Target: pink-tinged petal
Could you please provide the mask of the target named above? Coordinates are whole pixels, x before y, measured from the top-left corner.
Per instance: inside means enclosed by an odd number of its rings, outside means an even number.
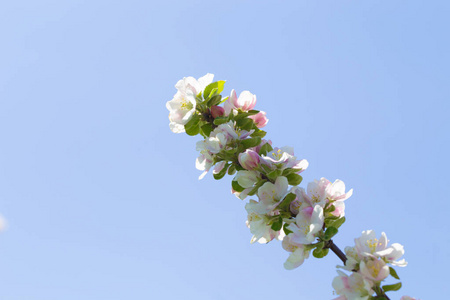
[[[260,112],[254,115],[248,117],[253,120],[258,128],[262,128],[266,126],[268,122],[268,118],[266,116],[266,112],[260,111]]]
[[[249,170],[253,170],[259,166],[260,161],[260,157],[257,152],[253,151],[254,150],[247,149],[244,153],[240,153],[238,157],[238,160],[240,164],[244,169]]]
[[[248,91],[243,91],[239,96],[236,107],[241,109],[244,111],[248,111],[253,109],[256,104],[256,96],[251,93]]]

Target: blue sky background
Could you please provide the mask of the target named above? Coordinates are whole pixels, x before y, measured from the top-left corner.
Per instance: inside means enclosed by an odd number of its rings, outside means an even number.
[[[249,90],[258,96],[257,109],[266,111],[270,120],[266,129],[275,146],[294,146],[297,156],[310,162],[302,187],[315,178],[342,179],[355,193],[347,202],[347,219],[335,241],[342,249],[367,229],[386,232],[389,240],[405,245],[408,268],[396,268],[404,285],[400,292],[391,293],[391,300],[407,294],[425,299],[437,299],[449,294],[450,243],[448,219],[449,203],[448,189],[450,44],[448,36],[450,5],[448,1],[182,1],[12,1],[0,2],[0,211],[10,226],[0,236],[0,300],[143,299],[333,299],[331,283],[339,260],[334,254],[320,260],[311,258],[293,272],[282,269],[288,255],[277,241],[266,245],[250,245],[251,234],[245,225],[246,214],[243,202],[230,194],[230,176],[218,182],[209,176],[200,182],[195,165],[197,138],[170,132],[165,104],[175,93],[174,83],[184,76],[200,77],[209,72],[227,81],[225,92]]]

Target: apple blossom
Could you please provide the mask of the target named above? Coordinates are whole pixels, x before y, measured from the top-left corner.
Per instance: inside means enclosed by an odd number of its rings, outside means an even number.
[[[244,111],[248,111],[253,109],[256,103],[256,96],[248,91],[242,91],[238,98],[234,89],[233,89],[230,96],[224,104],[224,107],[226,115],[230,114],[230,112],[234,109],[238,109]]]
[[[283,238],[282,245],[282,246],[286,251],[291,252],[291,253],[288,258],[284,264],[285,269],[290,270],[292,270],[298,267],[303,264],[304,260],[308,258],[311,250],[307,250],[304,245],[300,244],[293,243],[291,240],[291,236],[288,235]]]
[[[209,73],[197,80],[192,77],[186,77],[181,80],[179,80],[175,86],[178,90],[173,99],[166,103],[166,107],[169,111],[170,129],[175,133],[180,133],[185,132],[184,125],[188,122],[195,112],[196,108],[196,95],[202,92],[205,87],[212,82],[214,75]]]
[[[315,236],[318,232],[322,230],[323,224],[324,223],[323,208],[319,204],[314,207],[307,207],[302,210],[298,213],[296,217],[296,221],[288,226],[286,227],[293,232],[289,234],[292,242],[300,244],[310,244],[315,241]]]
[[[276,206],[284,197],[287,193],[288,189],[288,181],[285,177],[281,176],[276,179],[275,183],[267,182],[262,185],[258,190],[258,197],[260,201],[268,205]]]
[[[266,112],[262,111],[260,111],[260,112],[254,115],[249,116],[249,118],[253,120],[258,128],[262,128],[266,126],[268,122],[268,118],[266,116]]]
[[[244,169],[249,170],[253,170],[258,167],[258,166],[260,162],[260,157],[257,152],[254,151],[250,149],[246,149],[246,151],[242,153],[239,154],[238,159],[240,164]]]
[[[370,259],[366,261],[364,261],[364,260],[360,262],[360,273],[368,279],[373,281],[378,282],[383,280],[389,276],[389,268],[383,260],[379,259]]]
[[[294,151],[292,147],[284,146],[286,147],[278,148],[276,147],[266,155],[261,156],[263,162],[271,168],[277,168],[281,170],[288,168],[298,169],[298,173],[303,172],[309,165],[306,159],[299,160],[298,161],[294,155]]]
[[[269,218],[267,214],[271,212],[271,208],[264,203],[255,201],[256,200],[251,200],[244,206],[248,213],[248,218],[246,223],[250,230],[253,235],[251,243],[257,242],[262,244],[267,243],[276,238],[281,239],[284,235],[281,233],[283,232],[272,230]]]
[[[344,296],[346,298],[339,297],[335,299],[356,300],[367,300],[374,293],[371,282],[364,278],[361,274],[357,273],[353,273],[349,276],[341,271],[337,271],[339,276],[335,277],[332,283],[332,285],[338,295]]]

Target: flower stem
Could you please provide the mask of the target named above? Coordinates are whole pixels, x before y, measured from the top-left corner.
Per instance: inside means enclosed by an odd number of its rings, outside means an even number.
[[[334,244],[333,240],[329,239],[331,240],[327,241],[324,248],[328,248],[332,250],[342,261],[344,264],[344,266],[347,260],[346,255]]]

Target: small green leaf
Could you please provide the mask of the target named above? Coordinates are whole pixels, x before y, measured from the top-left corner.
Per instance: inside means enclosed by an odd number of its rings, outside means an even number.
[[[251,110],[247,112],[249,116],[250,115],[254,115],[260,112],[259,110]]]
[[[402,283],[401,282],[397,282],[399,283],[388,285],[386,285],[382,286],[382,288],[385,292],[390,291],[395,291],[399,290],[402,286]]]
[[[259,137],[256,137],[247,139],[241,141],[241,145],[243,145],[245,149],[258,146],[261,142],[261,138]]]
[[[254,124],[252,119],[244,118],[237,121],[236,120],[236,125],[242,129],[247,131],[251,130]]]
[[[185,131],[188,135],[193,136],[197,135],[197,133],[198,135],[200,131],[200,127],[198,122],[196,125],[190,127],[186,127],[186,124],[185,127]]]
[[[202,126],[201,127],[202,132],[204,133],[205,137],[209,137],[210,134],[212,130],[212,125],[209,123],[206,124]]]
[[[286,177],[288,180],[289,185],[296,186],[300,184],[303,178],[300,175],[293,173],[286,176]]]
[[[285,197],[281,202],[278,207],[279,207],[283,210],[288,211],[290,206],[291,202],[296,199],[296,195],[293,193],[288,193]]]
[[[335,211],[335,206],[333,205],[328,206],[325,210],[325,212],[331,212]]]
[[[263,138],[267,133],[265,131],[261,130],[257,129],[259,130],[255,130],[251,135],[253,137],[259,137]]]
[[[334,227],[328,227],[325,232],[324,236],[324,240],[328,241],[329,240],[335,235],[338,233],[338,229]]]
[[[396,271],[391,267],[389,267],[389,271],[391,276],[394,277],[394,278],[399,280],[400,279]]]
[[[283,230],[286,235],[289,235],[287,234],[292,233],[292,231],[287,228],[289,225],[290,224],[286,223],[283,225]]]
[[[317,258],[322,258],[326,256],[328,254],[329,250],[328,248],[324,249],[323,248],[321,249],[316,248],[313,252],[313,256]]]
[[[223,124],[228,122],[228,118],[226,117],[218,117],[214,119],[214,124],[217,125]]]
[[[275,231],[280,231],[282,227],[283,223],[282,219],[283,218],[279,217],[272,223],[271,229]]]
[[[232,182],[232,186],[233,190],[237,192],[241,192],[244,191],[245,188],[244,188],[238,184],[238,182],[233,180]]]
[[[248,194],[250,196],[255,195],[260,187],[267,181],[265,180],[259,180],[257,183]]]
[[[218,180],[224,177],[227,172],[228,168],[230,165],[230,163],[226,163],[224,167],[219,173],[215,174],[213,174],[214,179]]]
[[[279,177],[281,175],[282,171],[277,169],[275,170],[274,170],[268,173],[267,176],[271,181],[275,181],[277,177]]]
[[[240,112],[238,114],[234,116],[234,120],[237,121],[244,119],[250,115],[248,113]]]
[[[342,217],[336,220],[331,224],[329,225],[336,228],[339,228],[345,221],[346,220],[345,217]]]
[[[269,152],[273,150],[272,146],[268,143],[266,143],[260,148],[259,153],[259,155],[265,155]]]
[[[216,105],[220,104],[222,97],[221,95],[216,95],[212,97],[211,98],[207,103],[208,107],[216,106]]]
[[[232,164],[228,169],[228,175],[234,175],[235,171],[236,173],[236,168],[234,164]]]
[[[323,241],[322,242],[316,243],[315,246],[317,250],[322,250],[325,244]]]
[[[203,98],[206,100],[213,96],[215,94],[220,94],[223,90],[225,82],[226,81],[216,81],[218,82],[214,82],[205,87],[204,91],[203,92]]]
[[[200,116],[198,114],[194,114],[188,122],[184,125],[186,130],[186,128],[188,128],[197,126],[200,121]]]

